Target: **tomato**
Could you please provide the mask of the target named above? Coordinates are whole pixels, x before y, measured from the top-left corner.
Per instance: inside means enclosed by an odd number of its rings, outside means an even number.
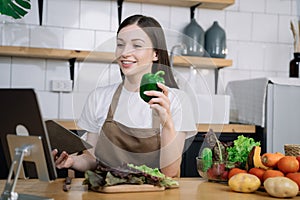
[[[260,179],[261,182],[263,182],[263,176],[266,170],[259,168],[252,168],[247,172],[256,176]]]
[[[286,176],[286,177],[291,179],[292,180],[297,183],[299,189],[300,191],[300,173],[296,172],[297,173],[288,173]]]
[[[247,173],[247,171],[239,168],[234,168],[230,169],[230,170],[228,174],[228,179],[229,179],[236,174],[241,173]]]
[[[264,182],[267,178],[274,177],[284,177],[284,173],[278,170],[273,170],[269,169],[271,170],[266,170],[263,176],[263,180]]]
[[[279,160],[277,164],[278,169],[284,173],[290,173],[297,172],[299,169],[299,163],[295,156],[285,156]]]
[[[296,156],[297,161],[298,159],[299,165],[299,170],[298,170],[300,173],[300,155],[298,156]]]

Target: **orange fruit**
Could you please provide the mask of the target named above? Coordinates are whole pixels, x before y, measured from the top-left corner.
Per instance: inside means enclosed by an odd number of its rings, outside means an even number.
[[[263,180],[264,182],[267,178],[274,177],[278,177],[278,176],[280,177],[284,177],[284,173],[278,170],[273,170],[269,169],[271,170],[266,170],[263,176]]]
[[[279,160],[277,164],[278,169],[284,173],[290,173],[297,172],[299,169],[299,163],[295,156],[285,156]]]
[[[291,179],[292,180],[297,183],[299,189],[300,191],[300,173],[298,172],[294,173],[288,173],[286,176],[286,177]]]
[[[231,168],[228,174],[228,179],[229,179],[233,176],[239,173],[247,173],[247,171],[243,169],[237,168]]]
[[[248,173],[256,176],[261,180],[259,181],[263,182],[263,176],[266,170],[265,169],[257,168],[251,168],[248,172]]]

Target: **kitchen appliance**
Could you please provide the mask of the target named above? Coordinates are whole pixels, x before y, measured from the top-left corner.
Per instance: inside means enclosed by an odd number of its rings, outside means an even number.
[[[300,79],[296,79],[298,83],[291,83],[287,84],[272,82],[269,83],[267,89],[267,102],[266,125],[267,147],[267,152],[280,152],[284,153],[284,144],[300,144],[300,105],[299,107],[300,99]]]
[[[268,152],[279,152],[284,153],[284,144],[300,144],[300,108],[299,104],[300,100],[300,79],[296,78],[257,78],[255,79],[241,80],[229,82],[226,89],[226,93],[231,96],[230,109],[230,121],[233,122],[248,124],[252,124],[263,128],[262,137],[265,141],[261,141],[263,149]]]

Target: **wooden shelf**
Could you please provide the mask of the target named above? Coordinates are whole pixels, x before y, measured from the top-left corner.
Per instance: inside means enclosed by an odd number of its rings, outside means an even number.
[[[198,8],[217,9],[223,9],[233,4],[234,4],[235,1],[233,0],[124,0],[128,2],[143,3],[151,4],[166,5],[174,6],[187,7],[191,7],[201,3],[198,7]]]
[[[236,124],[197,124],[197,128],[198,132],[208,132],[209,129],[211,129],[215,132],[220,133],[256,133],[256,129],[255,125]]]
[[[192,65],[198,68],[206,68],[210,69],[219,68],[228,67],[232,66],[232,60],[228,59],[214,58],[203,57],[191,56],[174,56],[174,65],[177,66],[189,67]]]
[[[24,57],[29,58],[40,58],[47,59],[68,60],[74,58],[78,61],[83,61],[86,59],[89,61],[112,62],[114,61],[114,54],[110,52],[93,52],[89,51],[73,50],[62,49],[44,48],[27,47],[11,46],[0,46],[0,56]]]
[[[234,124],[197,124],[197,128],[198,132],[208,132],[209,129],[213,129],[214,132],[230,133],[255,133],[256,131],[255,125]],[[81,130],[77,125],[75,120],[56,120],[56,122],[57,122],[66,128],[72,130]]]
[[[46,48],[24,47],[14,46],[0,46],[0,56],[22,57],[31,58],[53,59],[62,60],[68,60],[74,58],[78,61],[96,62],[111,63],[115,61],[114,53],[110,52],[103,52],[75,50],[60,49]],[[216,68],[228,67],[232,65],[232,60],[215,58],[200,57],[186,56],[174,56],[174,65],[179,66],[188,67],[192,65],[199,68],[215,69]]]

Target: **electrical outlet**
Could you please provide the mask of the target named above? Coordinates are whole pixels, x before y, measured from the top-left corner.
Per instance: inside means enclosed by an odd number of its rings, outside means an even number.
[[[71,92],[73,88],[72,88],[73,86],[72,85],[73,81],[71,80],[52,80],[51,90],[55,92]]]

